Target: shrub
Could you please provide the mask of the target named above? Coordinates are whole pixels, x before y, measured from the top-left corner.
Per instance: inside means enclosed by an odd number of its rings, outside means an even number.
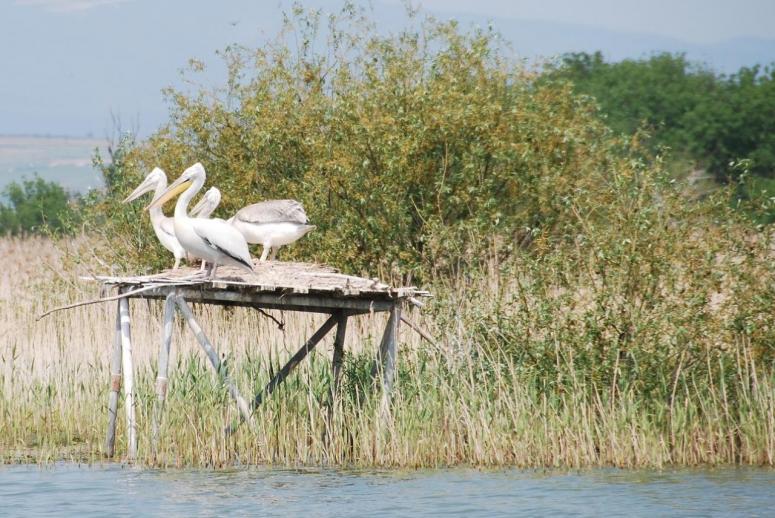
[[[494,33],[485,31],[462,32],[455,23],[423,22],[420,28],[384,37],[351,11],[331,19],[324,44],[316,15],[297,11],[298,53],[282,40],[259,50],[230,47],[223,54],[230,71],[227,87],[190,95],[170,90],[172,109],[169,124],[122,156],[122,174],[109,183],[109,196],[101,210],[113,220],[111,235],[128,246],[119,248],[121,258],[148,263],[158,250],[148,225],[136,226],[139,206],[125,209],[116,203],[154,166],[160,165],[173,177],[193,162],[202,160],[208,172],[208,182],[221,188],[225,196],[217,215],[229,216],[242,206],[266,198],[296,198],[303,202],[318,229],[283,254],[287,258],[315,259],[359,272],[375,268],[420,274],[431,269],[452,270],[461,254],[479,256],[488,235],[501,234],[516,246],[567,238],[579,222],[568,201],[582,191],[594,195],[631,145],[613,139],[590,101],[572,94],[568,85],[537,82],[535,76],[505,56]]]

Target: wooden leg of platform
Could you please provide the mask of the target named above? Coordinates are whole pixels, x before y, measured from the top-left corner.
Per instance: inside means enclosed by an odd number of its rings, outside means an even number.
[[[327,334],[337,323],[338,317],[333,314],[313,335],[293,356],[271,381],[267,384],[264,390],[256,395],[253,404],[253,408],[259,406],[263,400],[271,394],[277,386],[281,384],[292,371],[306,356]]]
[[[114,456],[117,409],[119,396],[119,392],[121,387],[121,366],[122,354],[121,325],[119,305],[117,301],[116,306],[116,314],[113,347],[111,353],[111,360],[110,364],[111,376],[108,409],[108,422],[105,446],[105,455],[109,457]]]
[[[135,460],[137,452],[137,435],[135,416],[135,407],[133,369],[130,316],[128,298],[121,298],[119,302],[121,329],[122,366],[124,382],[125,405],[127,422],[128,444],[128,449],[127,456],[129,460]]]
[[[333,420],[335,409],[339,403],[339,392],[341,380],[343,358],[344,354],[344,345],[348,315],[344,310],[341,310],[334,315],[337,319],[337,327],[332,360],[332,379],[330,389],[330,398],[328,406],[326,434],[325,432],[324,440],[330,441],[333,433]]]
[[[334,345],[332,365],[332,375],[331,398],[332,405],[334,404],[340,387],[342,366],[344,354],[344,344],[346,333],[346,329],[348,316],[344,311],[340,311],[337,315],[337,329]]]
[[[231,396],[235,401],[243,420],[248,420],[252,425],[252,412],[247,402],[241,395],[235,383],[229,375],[226,366],[221,364],[218,353],[208,339],[199,325],[187,303],[181,296],[177,296],[175,299],[180,310],[186,320],[188,325],[206,354],[215,371],[219,373],[227,387]]]
[[[168,383],[168,367],[173,328],[175,309],[175,301],[176,293],[173,291],[168,294],[165,301],[163,326],[162,333],[162,342],[159,350],[158,359],[158,370],[156,384],[156,399],[153,412],[152,435],[152,446],[155,454],[158,442],[160,424],[166,398]]]
[[[383,416],[386,415],[389,409],[390,393],[392,389],[395,373],[397,350],[398,327],[401,315],[400,316],[401,309],[399,304],[395,304],[390,310],[390,314],[380,345],[378,357],[378,368],[381,368],[381,379],[383,391],[381,406],[381,412]]]

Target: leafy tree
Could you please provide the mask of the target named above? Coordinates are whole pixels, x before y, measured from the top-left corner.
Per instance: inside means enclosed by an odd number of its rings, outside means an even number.
[[[156,244],[149,225],[137,225],[142,204],[123,206],[118,202],[155,166],[161,166],[172,179],[193,162],[202,161],[208,173],[208,183],[219,187],[225,196],[216,215],[229,217],[242,206],[267,198],[294,198],[303,202],[316,229],[283,255],[322,261],[360,272],[370,268],[420,272],[432,268],[454,268],[461,257],[479,257],[488,236],[498,234],[520,247],[538,239],[565,239],[580,222],[567,201],[578,192],[596,192],[617,160],[619,146],[588,100],[572,95],[567,85],[536,83],[536,76],[504,56],[493,33],[485,31],[463,32],[456,24],[425,21],[420,29],[382,37],[370,22],[347,10],[323,31],[315,14],[299,10],[290,20],[295,38],[258,49],[232,47],[222,53],[231,71],[226,87],[192,94],[169,90],[172,109],[169,124],[121,156],[121,168],[110,170],[108,198],[96,210],[110,218],[105,230],[119,260],[161,265],[164,253]]]
[[[14,235],[30,233],[41,233],[47,231],[59,232],[66,231],[76,215],[67,193],[58,183],[46,181],[36,176],[33,180],[24,180],[21,184],[14,181],[3,190],[2,195],[8,200],[8,204],[0,203],[0,233]]]
[[[561,63],[546,74],[553,79],[565,79],[573,82],[575,91],[595,97],[611,128],[618,132],[629,134],[644,126],[652,135],[651,144],[654,149],[665,146],[673,149],[675,155],[689,157],[721,181],[738,178],[739,171],[729,165],[749,159],[751,175],[775,178],[775,83],[775,71],[758,67],[745,68],[730,76],[717,75],[707,68],[687,61],[684,55],[658,54],[645,59],[607,63],[599,52],[594,54],[580,53],[566,55]]]

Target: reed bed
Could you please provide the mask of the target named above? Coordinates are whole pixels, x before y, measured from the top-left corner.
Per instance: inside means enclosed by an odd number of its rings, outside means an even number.
[[[132,301],[140,464],[157,466],[216,467],[253,464],[424,467],[457,465],[543,467],[625,466],[630,467],[735,463],[773,465],[775,454],[775,382],[759,335],[735,326],[736,310],[723,308],[743,276],[718,280],[725,288],[697,303],[706,306],[702,317],[680,321],[683,304],[664,295],[650,305],[621,295],[624,289],[612,270],[605,282],[589,282],[595,275],[567,278],[579,265],[570,261],[543,262],[540,271],[527,261],[503,265],[492,259],[486,267],[434,282],[435,299],[425,311],[409,315],[438,339],[434,345],[423,341],[405,325],[401,327],[398,377],[388,419],[380,419],[379,392],[369,376],[384,317],[358,317],[348,328],[343,389],[335,402],[329,398],[331,335],[257,412],[254,428],[243,425],[235,435],[225,438],[222,426],[238,418],[237,410],[179,318],[173,339],[170,384],[158,451],[150,448],[156,353],[160,342],[161,302]],[[36,321],[34,317],[52,306],[95,295],[96,286],[75,282],[76,275],[105,265],[71,264],[66,248],[88,246],[88,239],[54,243],[43,238],[0,239],[4,270],[0,283],[0,460],[4,462],[101,461],[109,383],[109,358],[115,303],[81,307]],[[228,361],[243,393],[256,392],[322,321],[321,316],[272,313],[287,324],[282,332],[272,321],[252,310],[194,307],[201,324]],[[613,316],[634,326],[624,338],[605,322]],[[124,421],[119,420],[117,459],[126,452]],[[731,257],[729,264],[753,273],[755,265]],[[716,258],[717,271],[723,278],[725,259]],[[681,278],[691,292],[691,274]],[[627,299],[642,309],[636,315]]]

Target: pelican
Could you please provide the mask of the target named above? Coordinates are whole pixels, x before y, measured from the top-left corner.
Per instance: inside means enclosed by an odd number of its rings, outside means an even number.
[[[192,218],[187,215],[187,208],[191,200],[202,187],[206,178],[205,170],[201,163],[196,163],[184,171],[182,175],[165,190],[154,198],[148,208],[160,207],[167,201],[181,194],[176,204],[173,218],[175,234],[183,248],[192,255],[203,259],[210,265],[209,278],[213,278],[218,265],[232,265],[253,272],[252,261],[245,238],[238,230],[221,219]]]
[[[280,246],[291,244],[316,227],[310,224],[303,207],[297,200],[269,200],[250,205],[241,209],[228,221],[242,233],[248,243],[253,244],[261,244],[264,250],[259,261],[265,261],[271,252],[270,260],[274,260]]]
[[[173,223],[173,219],[164,215],[160,206],[150,210],[150,217],[154,231],[161,244],[173,254],[175,258],[173,269],[178,269],[181,258],[185,256],[185,251],[176,237]],[[143,181],[122,203],[128,203],[136,199],[145,193],[155,190],[154,198],[159,196],[167,187],[167,178],[165,173],[161,168],[155,167],[146,177]]]
[[[221,194],[218,188],[212,186],[202,197],[198,203],[190,210],[190,215],[194,217],[205,218],[209,218],[212,213],[218,206],[221,200]],[[206,265],[206,261],[202,260],[200,270],[204,270]],[[188,255],[186,260],[193,261],[197,259],[192,256]]]
[[[190,210],[190,215],[194,217],[209,218],[213,211],[219,206],[221,199],[221,193],[217,187],[211,187],[203,196],[197,204]]]

